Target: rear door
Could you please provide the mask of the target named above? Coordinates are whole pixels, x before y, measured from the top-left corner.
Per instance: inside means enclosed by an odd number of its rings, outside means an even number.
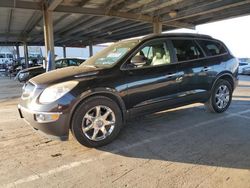
[[[180,96],[184,99],[186,99],[191,102],[194,100],[197,100],[207,98],[209,93],[208,93],[212,79],[212,72],[213,67],[211,66],[211,62],[207,60],[204,51],[200,47],[195,40],[191,39],[187,39],[183,38],[183,39],[176,38],[171,40],[175,55],[175,61],[177,64],[177,71],[180,76],[178,80],[180,84],[179,91]]]

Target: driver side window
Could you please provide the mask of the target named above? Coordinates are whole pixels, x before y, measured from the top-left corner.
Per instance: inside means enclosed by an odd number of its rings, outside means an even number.
[[[137,68],[143,67],[156,66],[169,64],[171,63],[170,56],[170,52],[165,42],[161,41],[159,41],[155,42],[149,43],[144,46],[138,50],[136,54],[131,58],[131,62],[130,63],[132,67],[139,67]]]

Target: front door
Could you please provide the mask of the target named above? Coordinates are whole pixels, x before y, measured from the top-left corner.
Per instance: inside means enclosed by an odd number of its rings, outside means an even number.
[[[126,76],[128,91],[128,97],[129,103],[128,109],[130,109],[131,114],[134,115],[140,113],[150,113],[154,111],[158,111],[162,109],[166,109],[168,106],[175,104],[175,96],[178,91],[178,84],[175,80],[179,77],[176,73],[176,65],[172,63],[172,59],[168,45],[164,39],[159,39],[157,40],[149,41],[144,44],[136,50],[126,63],[123,69]],[[144,57],[143,58],[145,62],[143,64],[135,65],[130,61],[136,56]]]

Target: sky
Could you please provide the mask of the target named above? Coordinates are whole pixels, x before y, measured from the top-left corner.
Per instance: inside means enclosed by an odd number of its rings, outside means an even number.
[[[245,17],[241,17],[215,22],[196,26],[195,30],[182,29],[171,31],[172,32],[189,32],[209,35],[224,42],[226,45],[230,50],[236,57],[249,57],[250,59],[250,16],[243,16]]]
[[[215,22],[196,26],[195,30],[181,29],[170,31],[171,32],[189,32],[209,35],[224,42],[230,50],[235,56],[240,58],[243,57],[250,57],[250,16],[246,16],[242,17]],[[89,52],[88,47],[84,48],[67,48],[67,57],[71,57],[88,58],[89,56]],[[56,47],[54,53],[58,55],[58,58],[63,57],[63,49],[60,47]],[[94,54],[104,48],[101,46],[94,46],[93,50]],[[20,53],[23,57],[23,50],[24,49],[20,48]],[[43,54],[44,56],[44,47],[42,47]]]

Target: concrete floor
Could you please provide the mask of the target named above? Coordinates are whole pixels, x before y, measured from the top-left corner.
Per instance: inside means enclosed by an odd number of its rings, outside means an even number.
[[[191,105],[139,118],[129,122],[117,140],[107,146],[100,149],[91,149],[81,146],[71,137],[69,142],[52,141],[36,133],[18,117],[17,109],[18,97],[21,89],[21,85],[12,80],[1,78],[0,83],[0,187],[85,187],[140,187],[144,188],[149,187],[217,187],[235,187],[239,188],[250,187],[250,77],[241,76],[240,84],[234,94],[233,101],[228,111],[222,114],[213,114],[205,112],[203,105],[199,104]]]

